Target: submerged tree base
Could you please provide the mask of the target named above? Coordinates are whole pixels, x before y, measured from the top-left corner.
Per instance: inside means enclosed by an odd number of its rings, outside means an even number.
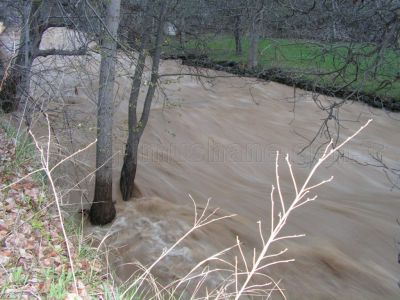
[[[112,185],[106,183],[102,184],[96,183],[95,194],[93,203],[90,209],[89,215],[90,221],[92,225],[105,225],[113,221],[116,216],[116,212],[114,204],[112,200]]]
[[[91,208],[89,214],[90,221],[92,225],[105,225],[111,222],[115,219],[116,215],[116,211],[113,203],[107,202],[95,202],[97,203],[93,203]]]

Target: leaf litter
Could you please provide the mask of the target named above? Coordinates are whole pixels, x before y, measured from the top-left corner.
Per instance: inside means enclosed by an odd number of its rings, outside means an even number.
[[[0,283],[0,298],[13,299],[49,298],[54,299],[85,299],[92,298],[94,293],[97,299],[104,299],[102,281],[104,277],[101,273],[103,269],[101,261],[97,258],[83,257],[79,254],[78,239],[72,235],[70,245],[72,258],[75,263],[77,283],[76,281],[77,290],[74,289],[66,244],[64,239],[60,222],[51,203],[52,199],[44,190],[43,186],[30,177],[10,186],[11,183],[16,182],[33,170],[33,161],[25,162],[17,167],[10,167],[15,160],[16,150],[14,140],[8,137],[4,129],[0,127]],[[96,280],[101,280],[97,285]],[[92,296],[89,296],[89,289]]]

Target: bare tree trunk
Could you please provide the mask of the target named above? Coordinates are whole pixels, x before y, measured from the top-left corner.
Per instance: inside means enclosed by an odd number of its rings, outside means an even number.
[[[90,210],[90,220],[93,225],[103,225],[109,223],[115,218],[116,212],[112,198],[112,137],[113,115],[113,90],[115,78],[116,50],[116,41],[120,18],[120,6],[121,0],[115,0],[111,1],[107,1],[106,20],[106,25],[101,52],[102,56],[100,70],[98,105],[97,128],[96,166],[95,193],[93,203]]]
[[[138,131],[140,129],[137,123],[137,105],[143,73],[145,66],[145,57],[146,59],[145,51],[150,36],[151,16],[147,10],[144,21],[144,26],[139,53],[132,84],[129,101],[128,120],[128,139],[126,145],[123,167],[122,166],[120,181],[120,188],[123,200],[127,201],[133,196],[134,184],[133,185],[136,173],[139,141]]]
[[[257,22],[254,18],[251,23],[250,30],[250,42],[248,54],[248,67],[252,69],[256,68],[258,64],[258,59],[257,54],[258,56],[258,43],[259,39],[257,27]]]
[[[241,21],[241,17],[242,16],[239,15],[235,16],[234,32],[235,44],[236,55],[241,55],[242,53],[241,34],[240,29]]]
[[[123,198],[126,201],[133,196],[134,188],[134,183],[137,166],[137,159],[139,142],[142,135],[147,124],[150,112],[151,104],[154,97],[155,91],[157,85],[163,35],[164,16],[166,8],[166,4],[164,0],[161,5],[160,15],[159,16],[156,36],[155,47],[152,57],[152,67],[150,83],[149,84],[141,117],[139,122],[136,121],[136,111],[137,95],[139,92],[142,74],[138,74],[144,69],[138,65],[135,71],[135,74],[131,92],[129,114],[129,134],[125,153],[124,162],[121,172],[120,187]],[[143,61],[140,62],[140,57],[138,62],[144,66],[144,57],[142,57]]]

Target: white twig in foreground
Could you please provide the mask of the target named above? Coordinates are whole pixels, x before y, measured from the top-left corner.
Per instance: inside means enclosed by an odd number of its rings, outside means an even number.
[[[308,186],[311,180],[316,171],[321,165],[325,161],[337,151],[340,149],[361,132],[364,128],[368,126],[372,119],[370,119],[353,134],[336,147],[331,148],[332,142],[328,144],[324,150],[323,154],[311,170],[299,191],[296,182],[291,164],[290,164],[288,155],[286,156],[286,160],[292,179],[296,194],[295,198],[286,210],[285,207],[279,182],[278,165],[279,152],[277,152],[276,161],[276,179],[277,188],[281,204],[281,210],[278,212],[279,220],[275,226],[274,217],[275,213],[273,196],[274,192],[274,187],[272,187],[271,198],[271,232],[267,242],[264,242],[264,236],[261,237],[264,246],[258,256],[253,255],[253,261],[251,270],[247,272],[245,280],[240,289],[236,292],[235,299],[237,300],[248,291],[251,279],[265,268],[273,264],[292,261],[293,260],[282,260],[267,264],[262,264],[262,262],[266,257],[271,245],[276,241],[299,237],[304,235],[296,235],[279,237],[279,234],[286,224],[289,216],[295,209],[307,203],[316,199],[316,196],[305,198],[309,193],[312,190],[326,183],[331,181],[333,177],[327,180],[324,180],[314,185]],[[284,293],[279,289],[283,297],[285,298]],[[241,258],[245,261],[243,253]]]
[[[52,176],[52,172],[59,166],[74,156],[78,154],[92,146],[96,142],[93,142],[87,146],[77,151],[71,155],[61,160],[60,162],[56,163],[54,167],[50,168],[50,159],[51,139],[52,139],[50,127],[50,123],[47,113],[46,118],[48,129],[48,140],[45,154],[44,147],[40,146],[35,136],[31,130],[29,130],[30,135],[31,135],[36,147],[40,154],[40,158],[42,166],[40,171],[44,170],[50,183],[52,192],[54,196],[60,223],[67,250],[69,262],[73,279],[75,292],[77,294],[79,294],[74,265],[70,247],[70,243],[64,226],[61,207],[60,206],[60,199]]]

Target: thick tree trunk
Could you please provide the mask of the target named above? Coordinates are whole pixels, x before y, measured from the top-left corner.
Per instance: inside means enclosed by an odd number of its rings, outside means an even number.
[[[242,16],[239,15],[235,16],[235,18],[234,35],[235,41],[235,45],[236,55],[241,55],[242,53],[241,34],[240,29],[241,17]]]
[[[250,42],[248,54],[248,67],[252,69],[256,68],[258,64],[258,42],[259,38],[257,28],[256,20],[253,20],[251,24],[250,31]]]
[[[152,70],[150,82],[147,92],[142,114],[139,122],[137,122],[136,110],[137,106],[137,100],[139,92],[145,60],[144,51],[149,36],[147,31],[144,32],[142,41],[142,45],[134,77],[130,98],[128,127],[128,138],[125,152],[124,163],[121,171],[120,186],[123,200],[127,201],[133,196],[134,190],[134,182],[136,173],[137,165],[138,148],[140,140],[149,118],[151,104],[153,100],[158,78],[158,72],[159,68],[163,35],[164,16],[166,5],[164,0],[161,5],[160,15],[158,21],[156,39],[152,59]],[[149,20],[149,25],[152,25]]]
[[[105,30],[102,47],[102,56],[100,70],[100,85],[98,99],[97,136],[95,193],[93,202],[89,214],[91,223],[95,225],[103,225],[112,221],[115,217],[116,213],[112,197],[112,136],[113,114],[113,90],[115,78],[116,44],[117,33],[120,19],[120,0],[107,1],[106,22],[107,30]]]

